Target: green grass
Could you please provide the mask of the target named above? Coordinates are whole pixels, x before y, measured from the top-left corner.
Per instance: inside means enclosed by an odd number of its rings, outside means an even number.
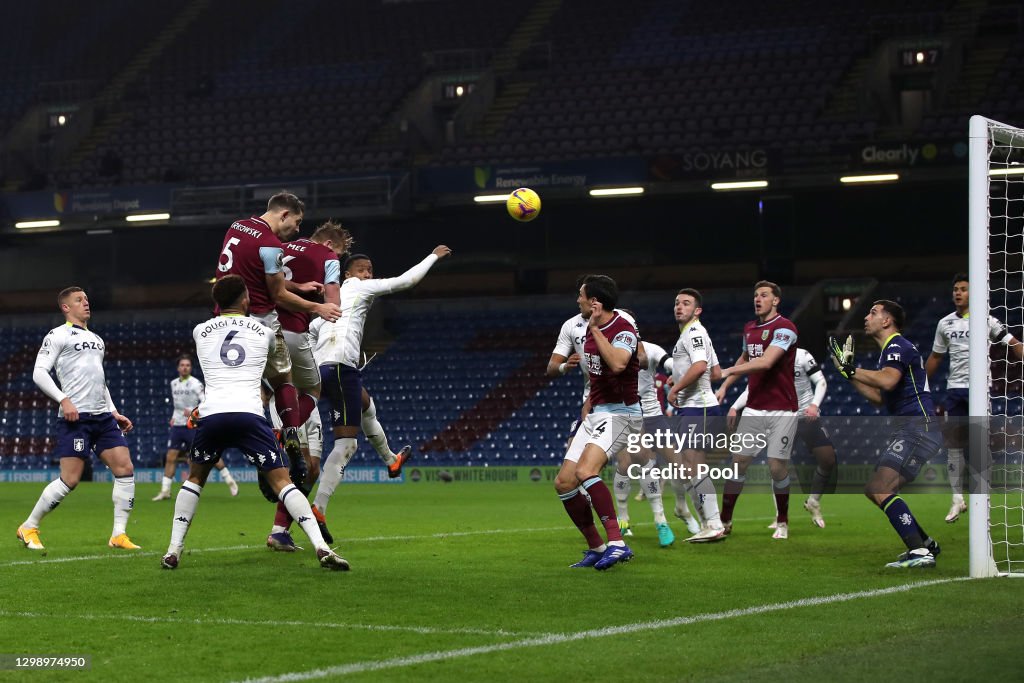
[[[316,565],[312,551],[278,555],[263,547],[273,511],[250,484],[233,500],[222,485],[211,483],[203,497],[178,571],[160,571],[158,558],[167,545],[174,501],[150,502],[157,485],[140,485],[129,531],[144,553],[115,552],[106,547],[111,521],[110,484],[82,484],[41,526],[46,557],[24,550],[13,535],[43,487],[39,484],[4,484],[0,504],[6,542],[0,544],[0,654],[91,654],[91,671],[0,674],[0,678],[63,680],[234,680],[329,669],[327,680],[531,681],[536,680],[862,680],[881,677],[931,681],[1019,675],[1016,654],[1024,608],[1024,583],[1013,580],[958,581],[842,601],[658,626],[652,622],[965,576],[967,563],[967,524],[945,525],[946,495],[912,496],[909,502],[927,530],[941,542],[944,551],[935,570],[894,571],[882,567],[903,549],[884,516],[859,495],[825,497],[826,530],[814,529],[795,498],[790,540],[773,542],[766,527],[772,506],[768,494],[741,497],[734,535],[721,545],[658,547],[647,504],[631,502],[636,560],[607,572],[567,569],[583,546],[547,484],[456,483],[340,487],[328,514],[339,550],[354,566],[350,573],[326,572]],[[631,624],[649,624],[617,635],[566,635]],[[428,654],[436,661],[385,661]],[[672,519],[678,537],[686,530]]]

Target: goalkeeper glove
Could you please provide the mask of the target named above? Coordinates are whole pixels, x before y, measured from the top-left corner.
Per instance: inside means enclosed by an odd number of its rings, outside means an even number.
[[[854,342],[851,334],[849,335],[844,343],[841,347],[834,337],[829,337],[829,350],[832,361],[836,368],[843,377],[850,380],[855,374],[856,368],[854,361]]]
[[[199,419],[199,413],[198,406],[189,412],[186,423],[186,427],[189,429],[193,429],[197,428]]]

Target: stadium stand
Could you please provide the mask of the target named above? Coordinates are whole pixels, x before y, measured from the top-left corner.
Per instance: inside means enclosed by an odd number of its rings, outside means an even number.
[[[402,149],[369,146],[366,141],[425,72],[425,53],[481,47],[502,39],[530,4],[505,1],[485,4],[453,1],[428,3],[341,3],[309,1],[285,4],[262,0],[255,2],[212,2],[135,81],[131,100],[122,103],[127,121],[79,165],[60,172],[59,183],[72,186],[183,181],[206,183],[241,177],[252,180],[286,177],[326,177],[364,169],[384,169],[409,164]],[[110,151],[120,156],[125,171],[121,177],[102,177],[99,170],[102,159]],[[388,42],[375,38],[387,34]]]
[[[71,3],[58,15],[29,7],[16,9],[19,25],[29,26],[0,61],[7,87],[0,97],[0,129],[9,130],[55,81],[80,83],[78,99],[106,93],[96,128],[52,175],[51,181],[60,188],[175,182],[204,184],[334,176],[433,163],[454,165],[662,155],[743,149],[788,150],[787,168],[833,161],[838,147],[918,134],[934,141],[962,138],[968,112],[979,109],[1011,119],[1024,111],[1024,100],[1015,79],[1024,53],[1012,36],[1021,32],[1020,9],[998,1],[981,8],[948,1],[865,2],[836,7],[802,0],[778,9],[748,0],[719,7],[643,0],[625,5],[608,0],[474,3],[463,0],[342,4],[316,0],[293,3],[177,0],[150,14],[122,0],[93,13]],[[465,135],[425,150],[398,134],[398,113],[430,73],[442,70],[445,63],[431,55],[473,52],[469,81],[488,71],[496,78],[497,93],[485,117]],[[887,39],[946,40],[965,63],[961,79],[938,88],[919,125],[894,122],[892,113],[865,102],[864,69]],[[72,40],[51,44],[64,25],[77,27]]]

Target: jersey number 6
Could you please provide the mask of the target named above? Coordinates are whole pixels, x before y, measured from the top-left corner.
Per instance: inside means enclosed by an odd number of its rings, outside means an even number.
[[[231,331],[225,338],[220,349],[220,357],[223,363],[228,366],[233,367],[240,365],[244,362],[246,356],[244,346],[237,344],[232,344],[232,339],[237,335],[238,331]],[[234,358],[229,354],[234,350]]]

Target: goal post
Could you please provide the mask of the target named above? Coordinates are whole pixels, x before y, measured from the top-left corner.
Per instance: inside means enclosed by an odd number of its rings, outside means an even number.
[[[999,367],[1012,370],[992,383],[989,315],[994,315],[1017,332],[1024,310],[1024,130],[976,115],[970,118],[969,141],[969,276],[971,287],[969,314],[969,492],[969,572],[971,577],[1024,576],[1024,466],[1021,461],[1022,401],[1019,377],[1020,363],[1007,347],[999,347],[1006,355]]]

